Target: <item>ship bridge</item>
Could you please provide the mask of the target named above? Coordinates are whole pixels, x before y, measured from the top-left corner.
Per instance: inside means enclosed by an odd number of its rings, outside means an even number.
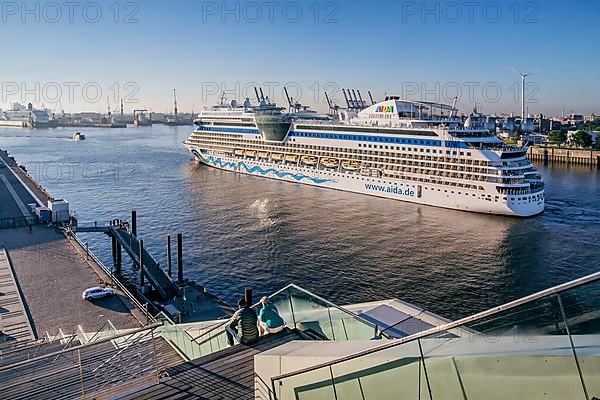
[[[422,101],[402,100],[397,97],[386,97],[386,100],[370,106],[359,112],[356,119],[364,121],[378,122],[382,123],[391,122],[410,121],[411,124],[417,124],[419,121],[428,125],[445,125],[453,127],[457,127],[462,123],[459,119],[455,118],[456,110],[454,105],[450,106],[445,104],[439,103]]]

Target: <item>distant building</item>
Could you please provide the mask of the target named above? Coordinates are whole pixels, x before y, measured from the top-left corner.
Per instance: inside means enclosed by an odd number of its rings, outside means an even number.
[[[42,110],[34,109],[31,103],[27,106],[25,106],[19,103],[14,103],[11,110],[7,110],[2,113],[2,119],[4,120],[17,122],[26,127],[48,127],[50,120],[47,110]]]
[[[537,145],[542,144],[547,141],[547,137],[546,135],[536,134],[527,134],[529,135],[524,135],[521,140],[525,143],[533,144]]]
[[[104,116],[103,114],[95,112],[79,112],[81,113],[77,113],[73,114],[73,118],[77,120],[79,120],[83,122],[96,123],[101,123]]]
[[[154,112],[150,112],[149,115],[152,122],[153,123],[164,123],[166,119],[166,114],[164,113]]]
[[[583,115],[579,114],[570,114],[566,119],[566,121],[565,121],[568,125],[575,126],[582,124],[586,121]]]
[[[600,116],[594,115],[596,114],[592,114],[588,116],[585,116],[584,118],[585,122],[592,122],[599,123],[600,121]]]

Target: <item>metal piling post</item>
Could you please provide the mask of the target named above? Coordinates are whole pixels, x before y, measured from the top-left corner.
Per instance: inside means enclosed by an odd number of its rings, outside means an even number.
[[[178,278],[178,282],[183,282],[184,278],[183,271],[183,261],[182,240],[182,234],[178,232],[177,237],[177,256]]]
[[[143,240],[139,240],[139,256],[140,276],[140,287],[143,287],[145,282],[144,281],[144,270],[143,251],[144,249],[143,244]]]

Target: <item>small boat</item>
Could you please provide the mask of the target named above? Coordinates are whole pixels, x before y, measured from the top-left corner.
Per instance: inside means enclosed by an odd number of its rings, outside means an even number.
[[[247,157],[251,157],[253,158],[255,157],[257,152],[254,150],[246,150],[245,154]]]
[[[267,152],[262,151],[258,152],[258,157],[262,159],[268,159],[269,157],[269,153]]]
[[[339,160],[335,158],[325,158],[321,160],[321,165],[327,168],[337,168],[339,164]]]
[[[359,169],[362,165],[362,163],[358,161],[354,160],[344,160],[342,163],[343,168],[350,171],[355,171]]]
[[[293,163],[297,163],[298,161],[298,157],[297,155],[293,155],[289,154],[285,156],[285,161]]]
[[[272,153],[271,156],[272,160],[275,161],[279,161],[283,160],[284,157],[283,154],[279,153]]]
[[[240,157],[244,156],[244,150],[242,149],[236,149],[234,152],[235,156],[240,156]]]
[[[83,140],[85,139],[85,135],[80,132],[77,132],[73,134],[72,138],[74,141],[78,141]]]
[[[317,164],[318,160],[318,158],[314,156],[310,156],[306,155],[301,157],[301,162],[304,164],[308,166],[313,166]]]

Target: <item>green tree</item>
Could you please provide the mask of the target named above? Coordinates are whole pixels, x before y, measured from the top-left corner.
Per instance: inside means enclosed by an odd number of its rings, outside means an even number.
[[[522,134],[520,133],[522,132],[516,131],[513,138],[514,138],[515,141],[517,141],[522,139]]]
[[[583,148],[587,148],[591,147],[593,143],[592,136],[590,135],[586,132],[582,130],[579,130],[573,135],[571,140],[573,145],[577,147]]]
[[[600,122],[594,122],[588,122],[584,124],[581,128],[581,130],[583,130],[587,132],[592,131],[596,131],[600,130]]]
[[[594,145],[594,146],[596,149],[600,149],[600,133],[596,135],[596,139]]]
[[[567,136],[566,132],[562,131],[554,130],[556,131],[551,131],[548,136],[548,139],[552,142],[560,144],[564,144],[567,140]]]

